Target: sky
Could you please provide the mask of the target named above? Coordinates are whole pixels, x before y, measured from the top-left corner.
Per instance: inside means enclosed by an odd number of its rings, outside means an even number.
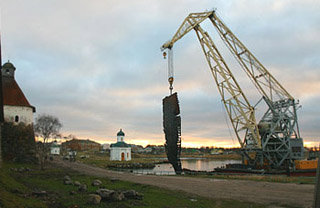
[[[90,139],[102,143],[116,143],[116,135],[121,127],[126,135],[125,142],[143,145],[152,144],[162,145],[165,141],[162,124],[162,99],[169,94],[167,71],[167,61],[162,58],[161,45],[170,39],[188,14],[216,9],[219,16],[233,32],[301,105],[298,112],[300,132],[307,146],[319,145],[320,125],[320,1],[316,0],[231,0],[227,1],[223,0],[120,0],[0,0],[1,18],[1,34],[3,62],[10,60],[16,67],[16,79],[29,101],[37,110],[35,117],[44,113],[58,117],[63,126],[60,132],[64,135],[72,134],[81,139]],[[182,124],[182,146],[189,147],[212,146],[238,146],[237,140],[222,104],[221,99],[194,31],[191,31],[174,45],[174,70],[175,76],[174,91],[178,92],[180,104]],[[258,93],[224,45],[212,25],[207,21],[202,24],[218,46],[244,92],[250,99],[252,106],[257,101]],[[256,112],[263,113],[263,109],[258,108]]]

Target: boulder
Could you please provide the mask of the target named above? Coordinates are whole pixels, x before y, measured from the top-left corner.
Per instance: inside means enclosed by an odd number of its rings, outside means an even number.
[[[133,199],[142,200],[144,196],[142,193],[138,193],[137,191],[133,190],[127,190],[122,192],[125,197],[129,199]]]
[[[111,195],[115,192],[114,190],[104,189],[98,189],[96,192],[96,194],[100,195],[102,198],[102,199],[107,200],[111,199]]]
[[[71,179],[67,174],[65,177],[64,175],[64,180],[72,181],[71,180]]]
[[[132,199],[136,197],[137,193],[135,190],[126,190],[128,191],[124,191],[122,192],[125,197],[127,198],[131,198]]]
[[[36,197],[43,197],[48,195],[49,194],[45,191],[36,191],[32,192],[32,195]]]
[[[24,167],[20,167],[19,169],[18,167],[18,171],[21,173],[25,171],[25,168]]]
[[[64,185],[73,185],[73,181],[71,179],[67,174],[65,177],[64,175],[63,181]]]
[[[82,184],[78,181],[74,181],[74,186],[80,186]]]
[[[102,199],[100,195],[94,194],[89,194],[88,203],[90,204],[94,204],[95,205],[100,204],[101,199]]]
[[[87,185],[85,184],[81,184],[78,189],[78,191],[83,192],[87,191]]]
[[[103,183],[99,180],[97,179],[93,181],[92,182],[92,186],[99,186]]]
[[[73,185],[73,182],[70,180],[64,180],[64,185]]]
[[[143,200],[144,196],[144,194],[136,192],[137,193],[134,199],[141,200]]]
[[[121,192],[113,192],[115,193],[111,194],[111,199],[114,201],[122,201],[125,197],[123,193]]]

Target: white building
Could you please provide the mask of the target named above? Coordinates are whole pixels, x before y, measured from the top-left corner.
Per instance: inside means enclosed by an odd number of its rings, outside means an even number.
[[[55,141],[51,143],[50,150],[50,154],[53,155],[60,155],[60,147],[57,143],[57,141]]]
[[[4,114],[4,118],[5,122],[11,122],[15,124],[23,123],[27,125],[33,124],[33,114],[36,110],[35,107],[31,106],[24,94],[15,80],[15,71],[16,69],[13,64],[8,61],[2,67],[2,84],[3,94]]]
[[[124,139],[125,135],[121,128],[120,130],[117,134],[117,143],[114,143],[110,145],[110,150],[111,148],[110,155],[110,160],[124,161],[128,161],[131,160],[131,147],[127,144],[124,141]]]

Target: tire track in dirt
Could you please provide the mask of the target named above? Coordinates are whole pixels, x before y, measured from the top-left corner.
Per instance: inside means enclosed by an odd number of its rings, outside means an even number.
[[[306,208],[311,207],[313,197],[314,185],[304,184],[282,183],[265,182],[241,180],[225,180],[205,178],[201,178],[165,176],[143,175],[113,171],[87,165],[82,163],[65,161],[59,160],[55,160],[54,163],[62,167],[71,169],[87,175],[101,177],[118,178],[119,180],[128,181],[141,184],[145,184],[173,190],[178,190],[209,198],[224,199],[232,199],[257,203],[268,205],[284,205],[304,207]]]

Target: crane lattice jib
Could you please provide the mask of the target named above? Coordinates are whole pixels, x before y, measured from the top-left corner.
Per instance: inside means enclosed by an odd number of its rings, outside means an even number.
[[[261,141],[255,117],[255,109],[251,106],[236,80],[235,79],[226,63],[209,35],[198,25],[207,18],[213,14],[212,10],[211,12],[195,13],[191,13],[183,22],[171,40],[164,44],[161,48],[163,50],[167,48],[171,49],[176,41],[177,41],[193,29],[196,31],[199,40],[214,78],[223,102],[236,134],[238,141],[243,149],[248,143],[248,139],[253,141],[254,148],[261,148]],[[246,134],[244,140],[240,139],[239,133],[246,130]]]
[[[187,18],[185,18],[185,19],[175,34],[172,39],[164,44],[161,48],[161,50],[164,50],[168,48],[170,49],[173,47],[174,43],[180,39],[189,32],[196,26],[198,25],[209,17],[212,13],[213,12],[202,12],[200,13],[193,13],[189,14]]]
[[[196,32],[206,58],[216,83],[223,102],[237,136],[238,140],[243,148],[247,142],[246,139],[251,139],[255,141],[256,147],[261,147],[261,143],[259,137],[259,131],[256,124],[255,116],[255,112],[254,108],[250,105],[246,97],[243,93],[241,89],[230,70],[208,33],[203,30],[200,25],[194,28]],[[248,133],[245,137],[243,142],[239,135],[239,131],[248,130]]]
[[[218,17],[215,12],[212,12],[212,15],[209,16],[209,18],[217,30],[221,38],[239,63],[260,93],[264,96],[271,101],[273,101],[289,99],[293,100],[293,98],[284,88],[269,72],[257,59],[244,45],[231,31]]]

